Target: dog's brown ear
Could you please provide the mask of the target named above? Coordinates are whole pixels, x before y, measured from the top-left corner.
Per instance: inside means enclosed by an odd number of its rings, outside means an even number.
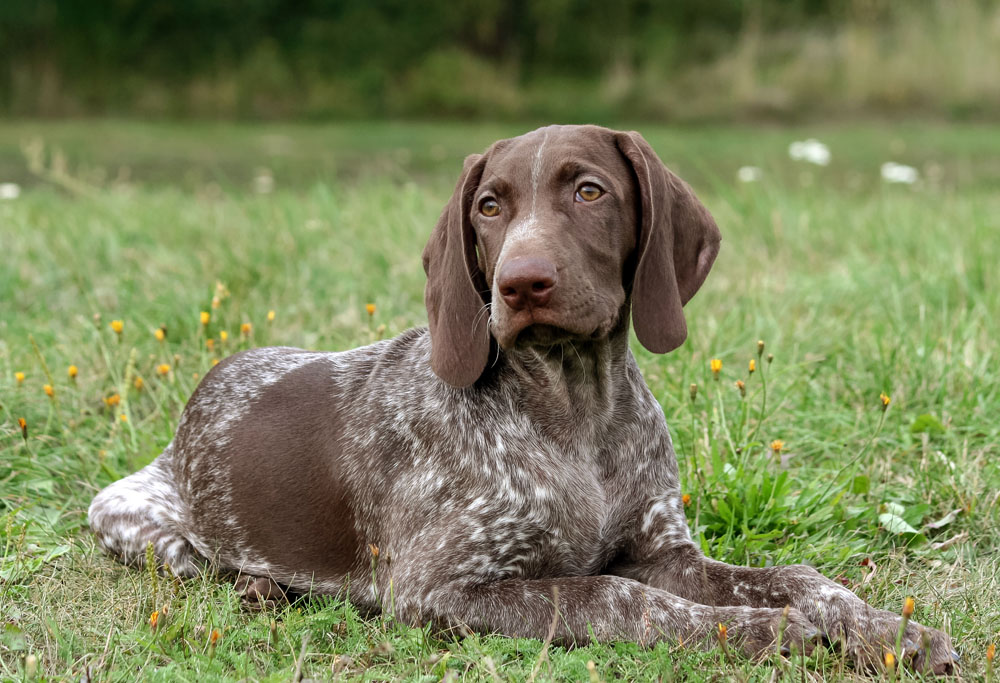
[[[484,310],[489,292],[484,275],[478,265],[475,234],[470,219],[471,202],[480,182],[486,160],[486,155],[470,155],[465,161],[462,174],[423,252],[423,264],[427,279],[425,295],[431,338],[431,367],[440,378],[456,387],[469,387],[480,377],[486,365],[490,346],[488,326],[489,314]]]
[[[617,146],[632,166],[638,184],[640,205],[636,266],[632,290],[632,318],[637,337],[644,347],[655,353],[666,353],[680,346],[687,337],[687,327],[682,308],[696,293],[704,281],[718,253],[721,236],[714,220],[686,183],[667,169],[646,141],[637,132],[623,132],[616,135]]]

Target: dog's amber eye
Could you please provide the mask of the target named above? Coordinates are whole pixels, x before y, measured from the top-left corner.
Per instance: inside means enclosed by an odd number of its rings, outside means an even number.
[[[500,212],[500,205],[494,198],[485,198],[481,201],[479,209],[481,214],[487,217],[492,217],[497,216]]]
[[[577,201],[591,202],[594,201],[604,194],[603,190],[594,184],[586,183],[577,188],[576,197],[575,197]]]

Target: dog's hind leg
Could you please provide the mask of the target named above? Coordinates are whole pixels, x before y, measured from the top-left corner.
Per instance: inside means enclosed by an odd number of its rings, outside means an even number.
[[[100,492],[91,503],[88,515],[90,525],[103,549],[125,564],[142,567],[145,563],[147,547],[152,544],[157,565],[166,564],[176,576],[195,576],[205,562],[183,533],[184,520],[183,503],[166,465],[171,455],[172,444],[168,446],[164,453],[143,469],[112,484]]]

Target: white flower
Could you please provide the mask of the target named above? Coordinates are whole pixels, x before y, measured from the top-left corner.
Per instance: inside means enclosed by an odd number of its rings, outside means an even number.
[[[751,166],[743,166],[738,169],[737,174],[738,181],[746,183],[755,182],[761,180],[763,173],[759,167]]]
[[[18,198],[21,192],[21,188],[18,184],[10,182],[6,182],[4,183],[0,183],[0,200],[12,200]]]
[[[259,194],[270,194],[274,189],[274,179],[270,170],[265,168],[257,169],[257,173],[253,181],[253,187],[255,192]]]
[[[815,139],[810,138],[804,141],[797,141],[790,144],[789,149],[789,155],[791,159],[798,161],[804,161],[821,166],[825,166],[829,164],[831,157],[829,148],[823,143]]]
[[[914,184],[919,178],[919,174],[917,169],[913,167],[893,162],[886,162],[881,167],[881,176],[883,180],[888,183]]]

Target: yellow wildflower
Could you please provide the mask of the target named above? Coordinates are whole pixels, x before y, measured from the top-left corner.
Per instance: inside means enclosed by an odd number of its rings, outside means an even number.
[[[157,627],[158,622],[160,615],[160,611],[153,611],[150,616],[149,621],[150,626],[154,631]]]
[[[144,379],[140,376],[136,376],[136,377],[133,383],[134,388],[138,391],[142,390],[144,386]]]
[[[268,311],[267,316],[267,321],[269,322],[273,322],[277,313],[273,309]]]
[[[717,378],[722,368],[722,360],[715,358],[710,361],[710,368],[714,376]]]
[[[103,399],[108,407],[113,407],[119,405],[121,399],[120,394],[116,393]]]
[[[123,331],[123,320],[116,319],[111,321],[110,324],[111,329],[118,335],[121,335]]]
[[[718,623],[718,637],[721,643],[725,644],[727,639],[728,630],[726,624]]]
[[[891,651],[887,651],[884,658],[886,670],[893,671],[895,668],[895,664],[896,660],[895,656]]]
[[[684,506],[686,506],[690,505],[692,499],[691,498],[690,494],[683,494],[682,497],[682,502]]]
[[[780,454],[783,449],[785,444],[781,439],[776,439],[771,442],[770,446],[772,450],[776,454]]]
[[[200,321],[203,326],[207,325],[210,321],[211,316],[209,312],[205,311],[200,311]]]
[[[228,338],[228,334],[225,330],[221,330],[219,334],[219,337],[222,342],[226,342]]]
[[[376,310],[376,305],[373,303],[368,303],[365,308],[369,316],[373,316]]]
[[[157,366],[157,373],[162,376],[166,375],[170,372],[171,366],[165,363],[163,363]]]
[[[78,375],[78,368],[74,365],[70,365],[67,370],[67,373],[70,379],[75,380]]]
[[[904,603],[902,611],[902,615],[904,619],[909,619],[912,615],[914,611],[915,605],[914,599],[911,597],[905,597]]]
[[[53,398],[54,396],[54,389],[51,385],[47,384],[43,385],[43,389],[45,393],[48,397]]]
[[[213,358],[212,361],[211,365],[214,367],[216,365],[220,362],[218,358]]]
[[[756,363],[755,359],[749,359],[748,370],[751,375],[755,372],[756,368]]]
[[[27,440],[28,436],[27,423],[24,417],[20,417],[18,420],[18,424],[21,430],[23,439]]]
[[[127,416],[125,413],[121,413],[119,416],[119,417],[122,423],[127,422]]]
[[[25,379],[25,375],[24,372],[19,371],[15,373],[15,379],[18,386],[22,385]]]
[[[987,648],[986,653],[986,659],[989,665],[994,661],[995,655],[995,650],[996,648],[995,643],[990,643]]]
[[[879,397],[880,399],[881,405],[883,412],[887,409],[891,402],[891,397],[886,394],[887,393],[882,392]]]
[[[213,629],[210,636],[210,643],[213,647],[221,637],[221,632],[217,629]]]
[[[252,323],[246,322],[241,325],[241,334],[244,336],[249,336],[252,330]]]
[[[210,351],[214,350],[215,342],[214,338],[210,338],[206,339],[206,346],[209,351]]]
[[[165,326],[161,326],[161,327],[154,330],[154,336],[159,342],[163,342],[166,337],[166,330]]]

